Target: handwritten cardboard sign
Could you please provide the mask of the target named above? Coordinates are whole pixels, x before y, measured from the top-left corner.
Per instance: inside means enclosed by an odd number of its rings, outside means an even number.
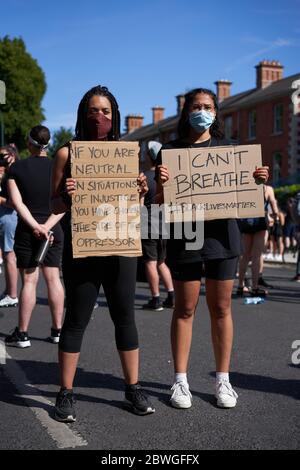
[[[113,255],[126,256],[141,256],[140,215],[139,194],[137,190],[137,178],[139,173],[138,164],[138,158],[139,146],[137,142],[127,142],[71,141],[71,175],[76,179],[77,185],[72,204],[72,232],[73,254],[74,258],[93,256],[109,256]]]
[[[241,218],[260,217],[264,216],[264,210],[263,189],[262,185],[257,185],[252,175],[256,167],[262,166],[261,145],[242,145],[237,146],[173,149],[162,151],[162,163],[168,167],[170,178],[164,186],[164,200],[166,207],[166,222],[172,221],[176,212],[181,211],[184,215],[184,220],[198,220],[195,216],[195,209],[196,205],[204,210],[204,219],[208,220],[228,218]]]

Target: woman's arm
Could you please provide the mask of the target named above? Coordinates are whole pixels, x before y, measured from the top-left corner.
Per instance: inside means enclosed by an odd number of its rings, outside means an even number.
[[[48,238],[47,229],[40,224],[34,219],[26,205],[23,202],[20,192],[16,183],[13,179],[9,179],[7,183],[7,187],[10,201],[11,201],[13,208],[17,211],[19,215],[30,228],[34,231],[38,231],[42,235]]]
[[[279,212],[278,207],[273,188],[270,186],[266,186],[265,189],[265,196],[266,200],[270,203],[273,217],[277,217]]]
[[[169,180],[169,174],[168,169],[167,167],[163,165],[159,165],[157,168],[158,176],[157,182],[156,189],[155,203],[159,204],[163,204],[164,202],[163,188],[163,184]]]
[[[0,206],[3,206],[7,208],[14,209],[14,208],[10,200],[6,198],[1,196],[0,199]]]
[[[59,149],[55,156],[54,161],[52,172],[51,193],[51,204],[52,210],[54,214],[63,214],[70,209],[70,204],[68,204],[68,194],[66,191],[66,177],[65,177],[68,160],[69,151],[68,147],[63,147]]]

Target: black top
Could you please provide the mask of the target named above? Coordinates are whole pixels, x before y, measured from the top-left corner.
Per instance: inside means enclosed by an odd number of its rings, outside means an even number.
[[[35,218],[49,216],[52,212],[50,208],[50,193],[51,179],[52,161],[46,157],[42,157],[30,156],[29,158],[15,162],[10,168],[8,174],[8,178],[15,180],[21,195],[24,203]]]
[[[186,239],[169,239],[167,245],[167,257],[170,264],[180,264],[196,262],[214,259],[226,259],[240,255],[242,251],[241,240],[241,235],[238,224],[236,219],[220,219],[204,222],[204,243],[202,249],[196,250],[185,250]],[[226,146],[231,144],[227,141],[213,138],[209,141],[189,145],[185,142],[178,140],[172,141],[164,145],[161,150],[167,149],[184,148],[197,148],[211,146],[211,147],[220,146]],[[161,152],[158,153],[156,164],[160,165],[162,162]],[[156,167],[156,180],[158,171]],[[191,243],[190,239],[188,242]]]
[[[151,204],[154,204],[155,202],[156,190],[155,171],[150,169],[150,170],[145,171],[144,173],[147,178],[148,186],[148,191],[145,196],[144,203],[144,205],[148,208],[150,208]]]

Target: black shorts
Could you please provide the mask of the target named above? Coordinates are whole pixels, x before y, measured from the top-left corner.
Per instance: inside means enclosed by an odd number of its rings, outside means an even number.
[[[247,234],[254,234],[260,231],[264,231],[268,229],[268,226],[267,217],[259,217],[261,218],[257,218],[241,219],[239,220],[239,224],[241,232]]]
[[[192,263],[178,264],[171,267],[171,271],[173,279],[177,281],[201,281],[201,278],[204,277],[208,279],[219,280],[233,280],[236,276],[237,268],[239,257],[233,257],[226,259],[215,259]]]
[[[155,239],[142,239],[143,260],[148,261],[164,261],[166,257],[166,244],[167,240],[163,239],[153,240]]]
[[[16,229],[14,249],[17,260],[17,268],[24,269],[34,268],[38,266],[38,262],[34,261],[42,242],[34,236],[30,228],[19,222]],[[52,230],[54,233],[54,241],[48,250],[43,263],[43,266],[50,267],[61,267],[61,262],[63,246],[63,232],[59,223]]]

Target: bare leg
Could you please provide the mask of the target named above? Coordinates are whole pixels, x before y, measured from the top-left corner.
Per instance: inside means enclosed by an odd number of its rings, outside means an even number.
[[[171,329],[171,340],[174,364],[175,373],[186,373],[187,371],[190,349],[191,349],[193,321],[196,307],[199,299],[200,287],[200,281],[188,281],[184,282],[180,281],[174,281],[175,293],[175,307],[172,320]]]
[[[164,261],[160,261],[157,265],[158,271],[160,275],[164,285],[168,292],[171,291],[175,290],[174,289],[173,283],[170,271],[168,267]]]
[[[6,282],[6,292],[10,297],[15,298],[17,297],[17,289],[18,273],[15,254],[12,250],[11,252],[5,252],[4,255],[4,262]]]
[[[39,268],[30,268],[28,269],[20,269],[21,276],[22,280],[22,287],[20,295],[19,308],[19,331],[28,331],[28,329],[33,309],[36,303],[36,288],[38,280],[39,274]]]
[[[150,288],[152,296],[158,296],[159,294],[159,276],[157,270],[157,261],[155,260],[149,260],[145,261],[145,269],[146,275]]]
[[[69,353],[59,350],[60,379],[61,388],[72,389],[73,387],[73,383],[76,371],[80,353]]]
[[[139,367],[139,349],[129,351],[118,351],[120,358],[126,384],[131,385],[138,383]]]
[[[216,371],[221,372],[228,372],[229,370],[233,339],[233,326],[231,310],[231,297],[234,280],[217,281],[219,280],[206,279],[206,298],[211,317],[211,332],[216,364]]]
[[[60,280],[59,272],[59,268],[55,267],[43,267],[42,270],[47,286],[49,304],[52,317],[52,327],[56,329],[61,329],[64,306],[64,290],[62,284]]]
[[[239,287],[244,287],[244,282],[245,276],[249,262],[251,258],[253,239],[253,235],[251,234],[243,234],[243,243],[244,251],[243,255],[240,257],[239,268]]]
[[[264,245],[265,231],[260,231],[254,234],[254,235],[252,251],[252,286],[253,290],[258,288],[258,284],[260,265],[260,258],[262,254],[264,249]]]

